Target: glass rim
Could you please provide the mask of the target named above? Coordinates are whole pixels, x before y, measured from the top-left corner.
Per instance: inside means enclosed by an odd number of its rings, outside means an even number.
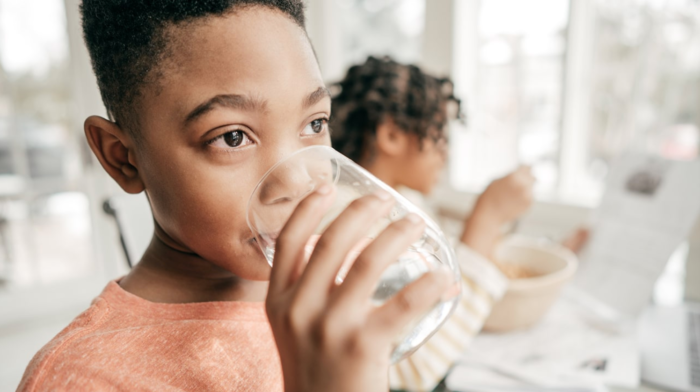
[[[364,168],[330,146],[324,145],[312,145],[297,150],[277,162],[269,169],[262,176],[254,188],[248,200],[246,207],[246,222],[257,243],[260,250],[264,252],[262,245],[258,240],[259,232],[255,226],[251,224],[251,204],[261,185],[270,174],[284,163],[296,156],[312,150],[318,150],[332,155],[330,158],[335,160],[338,165],[343,164],[348,164],[354,166],[356,170],[375,180],[374,183],[377,187],[391,195],[398,203],[406,203],[412,206],[411,212],[417,214],[423,219],[427,226],[436,231],[442,233],[441,229],[437,223],[421,209],[415,206],[395,189],[378,179]],[[332,184],[336,184],[339,180],[339,175],[333,178]],[[451,249],[449,241],[445,240],[446,245]]]
[[[297,150],[275,163],[263,174],[251,193],[246,206],[246,222],[254,237],[257,237],[258,233],[251,223],[250,219],[251,211],[251,206],[253,199],[257,193],[262,183],[267,179],[270,174],[283,164],[294,157],[311,150],[319,150],[335,155],[329,158],[333,159],[337,160],[335,161],[349,159],[330,146],[324,145],[312,145]],[[339,175],[334,177],[332,183],[334,184],[338,181]]]

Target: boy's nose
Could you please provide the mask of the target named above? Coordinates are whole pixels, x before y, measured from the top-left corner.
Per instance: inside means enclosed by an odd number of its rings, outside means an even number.
[[[293,202],[297,203],[303,198],[314,190],[316,186],[316,182],[309,170],[308,166],[303,162],[293,160],[291,161],[282,163],[271,172],[261,185],[259,196],[260,202],[264,205],[268,205],[286,202]]]

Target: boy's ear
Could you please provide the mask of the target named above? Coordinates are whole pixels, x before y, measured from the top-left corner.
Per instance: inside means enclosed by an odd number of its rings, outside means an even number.
[[[133,151],[133,144],[131,138],[115,123],[98,116],[90,116],[85,120],[84,129],[87,140],[90,147],[104,169],[121,187],[125,192],[133,194],[139,193],[145,189],[143,181],[138,170]]]
[[[410,146],[409,139],[409,135],[398,127],[391,117],[387,117],[376,127],[376,145],[377,153],[386,155],[391,157],[400,156],[406,154]]]

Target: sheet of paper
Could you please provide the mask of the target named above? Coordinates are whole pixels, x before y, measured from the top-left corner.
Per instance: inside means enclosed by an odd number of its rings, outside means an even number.
[[[700,211],[700,161],[688,162],[669,161],[645,155],[627,154],[618,159],[611,167],[602,202],[594,214],[590,240],[580,256],[581,263],[575,279],[575,285],[589,295],[632,318],[638,316],[650,300],[655,282],[662,272],[670,256],[688,235]]]
[[[519,390],[568,391],[606,391],[606,386],[637,387],[640,379],[640,356],[637,339],[636,318],[649,302],[656,282],[673,252],[687,237],[700,212],[700,162],[672,162],[643,155],[627,154],[613,163],[602,202],[594,214],[589,242],[580,257],[580,265],[574,282],[540,323],[529,330],[503,334],[480,334],[446,380],[448,388],[458,391],[501,392]]]
[[[574,390],[605,391],[607,386],[634,388],[639,385],[639,366],[640,356],[638,348],[636,324],[630,324],[614,332],[597,328],[587,322],[586,310],[563,296],[540,323],[528,330],[502,334],[480,333],[448,378],[447,387],[457,391],[507,390],[527,388],[556,391]]]

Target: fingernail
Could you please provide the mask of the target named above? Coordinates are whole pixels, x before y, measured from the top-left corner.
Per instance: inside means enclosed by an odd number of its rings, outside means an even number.
[[[326,184],[324,184],[317,189],[317,192],[322,195],[325,195],[330,193],[331,189],[332,189],[330,185]]]
[[[387,201],[391,199],[391,195],[387,192],[383,190],[378,190],[374,193],[380,200]]]
[[[414,224],[418,224],[424,221],[423,220],[419,215],[418,215],[414,213],[411,213],[406,216],[407,221],[408,220]]]

